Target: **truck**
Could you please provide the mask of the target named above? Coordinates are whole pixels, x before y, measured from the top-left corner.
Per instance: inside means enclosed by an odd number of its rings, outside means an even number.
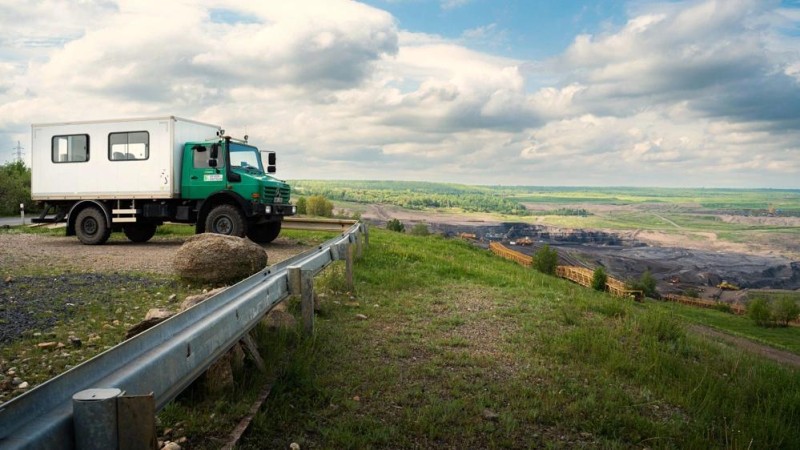
[[[290,204],[291,188],[286,182],[275,178],[276,156],[274,152],[263,152],[248,142],[248,137],[236,139],[226,135],[222,127],[172,116],[160,117],[36,124],[31,125],[32,182],[31,187],[32,199],[42,205],[42,214],[32,221],[36,223],[66,223],[66,235],[75,236],[85,245],[98,245],[106,242],[112,232],[123,232],[131,242],[145,242],[152,238],[158,226],[166,222],[194,224],[196,233],[209,232],[248,238],[257,243],[269,243],[279,235],[283,218],[296,214],[296,207]],[[262,161],[262,153],[266,154],[267,164]]]

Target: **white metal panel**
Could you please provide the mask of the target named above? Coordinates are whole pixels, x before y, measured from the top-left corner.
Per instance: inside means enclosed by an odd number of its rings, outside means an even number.
[[[32,125],[32,195],[34,200],[92,198],[174,198],[180,196],[180,161],[183,140],[203,140],[213,136],[219,127],[169,116],[160,118],[132,119]],[[149,135],[149,157],[145,160],[111,160],[109,156],[109,134],[116,132],[130,132],[147,131]],[[85,162],[54,163],[51,159],[51,142],[55,135],[89,134],[89,160]]]

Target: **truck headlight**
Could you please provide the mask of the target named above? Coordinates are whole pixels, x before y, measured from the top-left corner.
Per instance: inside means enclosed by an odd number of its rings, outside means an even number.
[[[265,208],[265,213],[267,214],[271,214],[271,207],[270,205],[266,205]]]
[[[297,208],[296,206],[292,206],[291,212],[293,213],[291,214],[296,214],[297,212]]]

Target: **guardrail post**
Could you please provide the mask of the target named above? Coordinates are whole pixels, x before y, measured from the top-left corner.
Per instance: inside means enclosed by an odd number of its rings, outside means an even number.
[[[369,229],[367,224],[362,222],[361,226],[362,232],[364,236],[364,244],[369,247]]]
[[[346,263],[345,267],[346,285],[348,289],[352,291],[354,287],[353,278],[354,254],[353,250],[353,246],[348,244],[346,248]]]
[[[356,248],[356,255],[359,260],[362,256],[362,237],[360,233],[356,233],[358,234],[355,234]]]
[[[87,389],[74,394],[72,398],[73,412],[73,421],[75,436],[75,446],[79,449],[116,449],[118,442],[117,399],[123,392],[118,388],[104,388],[102,389]]]
[[[313,270],[301,270],[300,272],[301,290],[301,309],[304,326],[304,330],[307,335],[312,335],[314,330],[314,302],[313,279]]]
[[[291,295],[300,295],[302,290],[301,281],[301,266],[290,266],[287,268],[288,286],[288,290]]]

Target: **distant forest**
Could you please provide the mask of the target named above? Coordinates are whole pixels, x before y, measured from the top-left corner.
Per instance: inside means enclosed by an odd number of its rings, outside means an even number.
[[[457,208],[470,212],[490,212],[513,215],[528,215],[526,208],[518,202],[507,198],[494,188],[490,187],[421,182],[381,181],[337,181],[298,180],[290,182],[295,192],[294,196],[321,195],[331,200],[361,203],[379,203],[395,205],[410,209],[420,210],[428,208]]]

